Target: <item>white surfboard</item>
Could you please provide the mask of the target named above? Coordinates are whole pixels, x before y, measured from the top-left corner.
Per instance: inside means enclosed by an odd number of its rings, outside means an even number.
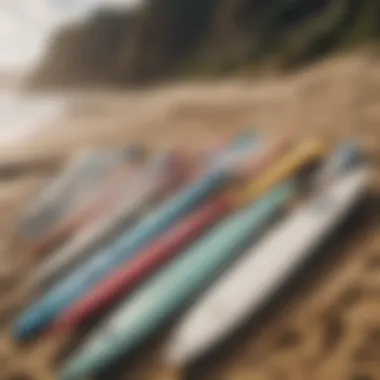
[[[328,236],[332,231],[346,216],[363,195],[369,178],[369,168],[362,166],[342,174],[320,190],[308,201],[297,209],[282,221],[271,231],[219,281],[203,296],[178,325],[168,343],[164,352],[165,359],[170,365],[180,366],[188,364],[212,348],[238,327],[250,316],[255,314],[268,300],[289,278],[294,272]]]

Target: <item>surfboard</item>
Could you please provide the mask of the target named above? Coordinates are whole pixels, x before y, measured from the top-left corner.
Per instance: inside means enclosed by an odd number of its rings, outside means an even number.
[[[78,233],[75,237],[42,262],[32,274],[28,282],[31,287],[38,287],[46,283],[65,271],[71,266],[86,258],[92,252],[103,247],[123,228],[124,232],[142,215],[162,196],[173,187],[174,188],[180,183],[178,169],[174,172],[172,163],[174,156],[166,154],[157,158],[146,167],[141,173],[137,173],[133,181],[128,181],[128,185],[125,192],[106,213],[103,218],[96,220],[86,228]],[[181,172],[180,176],[185,178],[185,173]]]
[[[87,150],[74,157],[67,166],[42,192],[22,216],[19,225],[19,232],[22,237],[29,240],[38,239],[46,231],[51,228],[79,204],[86,199],[90,198],[111,173],[120,163],[125,162],[125,157],[130,157],[123,151],[122,155],[119,151]]]
[[[30,253],[28,254],[37,260],[49,254],[54,250],[63,246],[70,238],[77,231],[100,216],[102,211],[107,207],[107,203],[109,203],[117,197],[117,191],[125,190],[131,180],[133,171],[129,164],[125,164],[118,170],[106,181],[101,185],[93,196],[89,196],[87,200],[82,202],[53,226],[46,231],[41,237],[35,241],[31,242],[29,249]],[[137,167],[132,169],[137,171]]]
[[[367,167],[363,166],[352,169],[335,179],[329,184],[319,190],[303,205],[298,208],[276,227],[261,241],[256,245],[202,297],[177,326],[165,350],[164,357],[166,362],[174,366],[183,366],[197,358],[211,349],[249,317],[261,308],[266,301],[278,290],[283,286],[292,274],[316,249],[347,216],[352,208],[361,198],[368,182],[369,171]]]

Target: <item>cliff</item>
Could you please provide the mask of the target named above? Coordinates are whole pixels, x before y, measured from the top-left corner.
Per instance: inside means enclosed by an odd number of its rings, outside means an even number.
[[[57,86],[99,84],[122,84],[136,82],[148,82],[185,75],[223,75],[244,71],[249,71],[271,66],[290,69],[315,60],[331,52],[364,43],[378,40],[380,33],[380,0],[254,0],[149,0],[142,9],[121,13],[101,10],[83,24],[70,25],[56,35],[46,55],[31,81],[34,86]]]

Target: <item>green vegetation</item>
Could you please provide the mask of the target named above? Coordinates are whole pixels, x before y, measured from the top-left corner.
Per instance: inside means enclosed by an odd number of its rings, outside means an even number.
[[[310,62],[338,49],[346,48],[370,41],[377,41],[380,36],[380,0],[163,0],[150,0],[143,9],[134,12],[116,13],[105,10],[100,11],[83,24],[69,26],[57,34],[45,58],[31,80],[33,86],[61,86],[99,84],[123,85],[129,83],[146,83],[186,75],[224,75],[259,66],[269,61],[283,68],[291,69]]]

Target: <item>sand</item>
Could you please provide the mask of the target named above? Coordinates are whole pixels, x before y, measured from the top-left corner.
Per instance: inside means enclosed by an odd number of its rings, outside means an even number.
[[[255,128],[271,135],[286,131],[302,135],[321,135],[333,142],[354,138],[361,142],[372,160],[374,172],[371,194],[363,209],[343,232],[338,240],[304,277],[301,287],[299,282],[284,296],[262,318],[252,322],[232,341],[227,344],[216,354],[190,371],[189,380],[294,380],[303,379],[380,380],[380,192],[380,66],[377,57],[364,53],[356,56],[337,57],[287,76],[257,80],[232,79],[221,82],[182,83],[141,90],[102,90],[77,94],[78,104],[63,119],[54,121],[54,127],[44,129],[32,139],[1,152],[0,159],[4,162],[52,162],[49,171],[36,166],[4,180],[0,193],[0,229],[2,233],[1,256],[9,265],[8,274],[15,282],[22,277],[22,266],[11,264],[23,262],[23,252],[12,244],[14,224],[20,211],[67,158],[85,146],[120,146],[131,141],[142,141],[158,151],[174,146],[191,151],[201,148],[222,137],[246,128]],[[0,379],[5,380],[16,379],[10,376],[29,374],[17,379],[46,380],[55,377],[55,360],[46,357],[46,352],[61,355],[62,343],[52,342],[56,349],[46,348],[48,343],[42,341],[42,351],[33,345],[26,349],[12,345],[5,337],[0,346]],[[153,347],[127,366],[127,370],[120,378],[131,379],[176,379],[161,367]],[[8,334],[4,323],[4,336]]]

